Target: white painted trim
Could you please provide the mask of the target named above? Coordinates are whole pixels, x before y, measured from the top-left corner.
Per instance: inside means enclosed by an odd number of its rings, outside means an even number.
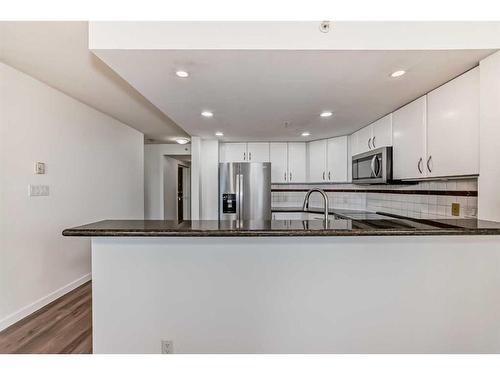
[[[24,307],[9,315],[0,321],[0,331],[5,329],[22,319],[31,314],[60,297],[76,288],[90,280],[91,280],[91,273],[89,273],[77,279],[54,291],[43,297]]]

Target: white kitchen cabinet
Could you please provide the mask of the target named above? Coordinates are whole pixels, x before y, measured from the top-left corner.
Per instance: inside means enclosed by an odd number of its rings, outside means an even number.
[[[270,149],[271,173],[271,179],[273,183],[302,182],[306,182],[306,142],[270,142]]]
[[[363,153],[380,147],[388,146],[392,146],[392,114],[389,114],[352,134],[351,137],[352,155]]]
[[[327,182],[327,140],[319,140],[315,141],[309,142],[308,147],[308,182]]]
[[[270,162],[270,146],[268,142],[248,142],[247,145],[247,154],[246,161],[251,162]]]
[[[247,161],[247,143],[224,143],[220,145],[220,154],[219,156],[220,162],[242,162]]]
[[[372,131],[372,127],[369,125],[361,129],[356,132],[357,136],[356,141],[356,154],[358,154],[369,151],[372,147],[371,148]]]
[[[281,183],[288,182],[288,146],[286,142],[271,142],[270,145],[271,176],[272,183]]]
[[[307,182],[307,176],[306,169],[307,171],[306,154],[306,142],[288,142],[288,182]]]
[[[427,116],[426,105],[426,96],[423,96],[399,109],[393,113],[392,119],[393,135],[393,177],[396,179],[405,179],[426,177],[425,166],[426,144],[426,120]]]
[[[328,182],[348,182],[348,159],[347,161],[348,153],[348,145],[347,147],[348,139],[347,135],[340,137],[332,138],[327,140],[327,173],[326,178]]]
[[[428,177],[467,175],[479,174],[479,68],[475,68],[432,91],[427,96],[427,155],[425,166]]]
[[[371,124],[371,140],[370,144],[372,149],[383,147],[392,146],[392,114],[389,114]]]

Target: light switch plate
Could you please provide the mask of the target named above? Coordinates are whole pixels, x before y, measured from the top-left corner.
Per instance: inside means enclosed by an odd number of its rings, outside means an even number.
[[[453,216],[460,216],[460,204],[458,203],[452,203],[451,208],[452,217]]]
[[[35,174],[45,174],[45,169],[46,171],[45,164],[46,163],[40,162],[35,162]]]
[[[49,186],[47,185],[29,185],[29,196],[49,196]]]

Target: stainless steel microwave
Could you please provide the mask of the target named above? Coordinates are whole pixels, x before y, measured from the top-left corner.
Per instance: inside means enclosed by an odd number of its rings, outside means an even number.
[[[354,155],[352,157],[352,181],[356,184],[386,184],[392,182],[392,147],[383,147],[360,154]]]

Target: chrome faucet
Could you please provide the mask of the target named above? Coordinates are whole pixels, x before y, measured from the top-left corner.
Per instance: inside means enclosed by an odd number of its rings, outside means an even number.
[[[319,193],[323,196],[324,202],[324,221],[326,225],[328,222],[328,196],[322,189],[314,188],[308,191],[305,196],[302,210],[306,212],[309,206],[309,200],[310,196],[313,192],[317,192]]]

